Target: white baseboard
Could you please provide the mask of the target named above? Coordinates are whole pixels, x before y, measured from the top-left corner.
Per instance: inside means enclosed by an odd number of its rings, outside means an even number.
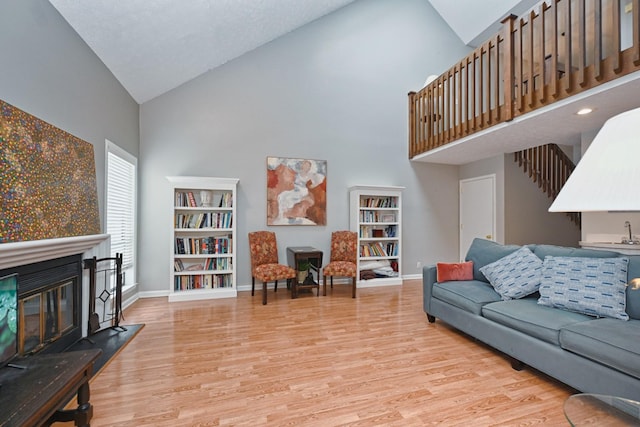
[[[127,299],[126,303],[123,303],[123,308],[126,307],[134,302],[139,298],[145,298],[166,297],[169,295],[169,291],[142,291],[136,294],[138,295]],[[346,285],[350,284],[350,278],[336,278],[333,284]],[[411,275],[403,275],[401,279],[405,280],[422,279],[422,274],[413,274]],[[251,284],[246,284],[237,286],[238,292],[245,291],[251,291]],[[257,292],[261,292],[262,287],[262,283],[256,283],[255,288]],[[279,282],[279,289],[286,288],[286,282]],[[266,286],[269,290],[273,289],[275,283],[271,282]],[[371,287],[375,286],[363,286],[359,283],[358,288]],[[380,285],[384,287],[388,285]]]

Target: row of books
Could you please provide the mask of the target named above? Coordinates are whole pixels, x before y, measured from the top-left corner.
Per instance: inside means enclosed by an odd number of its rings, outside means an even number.
[[[360,202],[360,207],[383,208],[397,208],[397,197],[361,197]]]
[[[397,225],[391,225],[383,228],[371,226],[360,226],[360,238],[389,238],[396,237]]]
[[[175,254],[191,254],[195,255],[202,254],[226,254],[231,253],[232,247],[232,240],[231,236],[227,237],[215,237],[212,236],[208,237],[189,238],[181,237],[177,237],[175,240],[175,245],[174,250]]]
[[[362,210],[359,215],[361,223],[378,222],[383,222],[387,223],[392,222],[396,222],[396,218],[395,214],[375,211]]]
[[[198,214],[183,214],[179,213],[175,215],[175,228],[181,228],[195,229],[204,228],[231,228],[232,224],[232,212],[205,212]]]
[[[181,259],[177,258],[174,261],[174,271],[178,272],[187,271],[201,271],[205,270],[212,271],[224,271],[232,269],[232,258],[223,257],[225,258],[209,258],[203,263],[188,264],[186,267]]]
[[[198,289],[208,289],[229,288],[233,287],[232,274],[217,275],[209,274],[202,274],[204,275],[182,276],[175,276],[174,287],[175,291]]]
[[[360,256],[365,257],[377,257],[398,256],[398,246],[396,242],[389,242],[385,244],[378,242],[372,243],[360,244]]]
[[[233,201],[233,196],[231,192],[219,192],[207,190],[202,190],[197,198],[193,191],[177,191],[175,194],[175,207],[232,207]]]

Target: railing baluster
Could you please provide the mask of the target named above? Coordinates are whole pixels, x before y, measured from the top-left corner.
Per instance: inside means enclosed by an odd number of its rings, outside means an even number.
[[[634,53],[633,56],[633,62],[636,66],[640,65],[640,0],[633,0],[632,5],[633,37],[632,44]]]
[[[455,82],[454,105],[455,109],[454,120],[456,127],[455,137],[459,139],[462,135],[462,125],[461,104],[460,100],[461,96],[461,86],[462,72],[460,62],[456,66],[454,74],[455,78]]]
[[[523,47],[524,43],[523,38],[523,28],[524,24],[522,19],[519,19],[518,22],[519,23],[517,32],[518,40],[517,48],[519,53],[517,60],[517,70],[518,89],[516,97],[518,108],[521,113],[523,110],[524,104],[525,86],[523,64]]]
[[[527,51],[528,69],[527,100],[527,104],[530,109],[533,107],[533,96],[535,92],[535,81],[534,38],[534,24],[535,12],[531,11],[529,15],[529,21],[527,25],[528,53]]]
[[[551,95],[555,98],[559,96],[559,87],[558,76],[559,72],[558,65],[558,42],[559,38],[558,27],[558,11],[557,4],[559,0],[552,0],[550,8],[551,8],[551,16],[552,22],[551,37],[552,37],[550,50],[551,60],[551,79],[550,83],[552,91]]]
[[[548,5],[544,1],[541,6],[541,10],[539,15],[540,29],[538,32],[539,46],[540,69],[541,81],[539,98],[540,102],[545,103],[547,99],[548,80],[547,75],[549,75],[550,77],[549,64],[547,64],[546,43],[547,23],[546,25]]]
[[[504,99],[505,121],[510,121],[513,119],[514,77],[514,56],[513,37],[514,23],[517,18],[515,15],[510,15],[502,21],[504,38],[503,40],[504,46],[504,53],[503,62],[504,71],[503,75],[504,81]]]
[[[602,27],[603,29],[602,20],[602,4],[601,0],[595,0],[594,9],[594,24],[595,28],[594,33],[594,64],[593,62],[594,70],[594,78],[599,81],[602,77],[602,71],[603,49],[602,42],[603,38]]]
[[[416,155],[416,150],[415,143],[416,145],[415,125],[415,121],[414,100],[416,93],[414,92],[408,92],[408,111],[409,115],[408,119],[409,155],[409,159]]]
[[[613,71],[617,74],[622,71],[621,50],[620,23],[620,0],[613,0],[613,17],[612,15],[613,24],[612,26],[614,30],[612,35],[613,37],[612,41],[613,43]]]
[[[464,83],[466,89],[464,95],[464,106],[465,110],[464,131],[466,135],[472,133],[470,126],[471,109],[469,107],[469,101],[471,97],[471,86],[469,83],[470,76],[469,69],[469,58],[467,57],[464,61]]]
[[[564,33],[565,43],[564,61],[565,67],[565,75],[563,76],[565,81],[564,88],[567,93],[572,92],[572,84],[573,76],[572,70],[573,66],[572,59],[572,25],[571,0],[567,0],[563,1],[565,13],[565,29]]]
[[[586,36],[585,7],[585,1],[577,1],[578,9],[578,42],[579,46],[578,57],[578,63],[576,64],[578,69],[578,75],[579,79],[578,84],[583,87],[585,86],[586,82],[585,77],[586,57],[587,53]]]
[[[478,130],[477,125],[477,110],[476,105],[477,101],[476,94],[477,91],[476,86],[476,75],[477,71],[476,62],[476,57],[475,50],[471,57],[470,66],[470,73],[471,95],[471,104],[470,102],[471,110],[470,108],[471,116],[471,130],[474,132]]]

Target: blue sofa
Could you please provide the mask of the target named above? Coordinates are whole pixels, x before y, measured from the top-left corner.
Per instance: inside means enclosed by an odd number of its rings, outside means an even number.
[[[618,396],[640,401],[640,289],[634,290],[629,286],[626,290],[626,311],[630,320],[597,317],[538,304],[539,292],[520,299],[503,300],[479,269],[521,249],[516,245],[504,245],[481,239],[474,239],[466,257],[466,261],[473,261],[473,280],[438,282],[436,265],[425,266],[423,270],[423,307],[430,323],[440,320],[504,353],[511,359],[513,368],[519,370],[526,364],[582,392],[595,393]],[[547,256],[601,258],[621,257],[628,258],[628,279],[640,277],[640,256],[624,256],[614,252],[545,245],[525,245],[542,260]]]

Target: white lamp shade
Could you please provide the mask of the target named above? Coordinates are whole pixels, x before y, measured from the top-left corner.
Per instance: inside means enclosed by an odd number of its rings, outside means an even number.
[[[609,119],[600,130],[549,209],[550,212],[632,211],[640,211],[640,108],[620,114]]]

